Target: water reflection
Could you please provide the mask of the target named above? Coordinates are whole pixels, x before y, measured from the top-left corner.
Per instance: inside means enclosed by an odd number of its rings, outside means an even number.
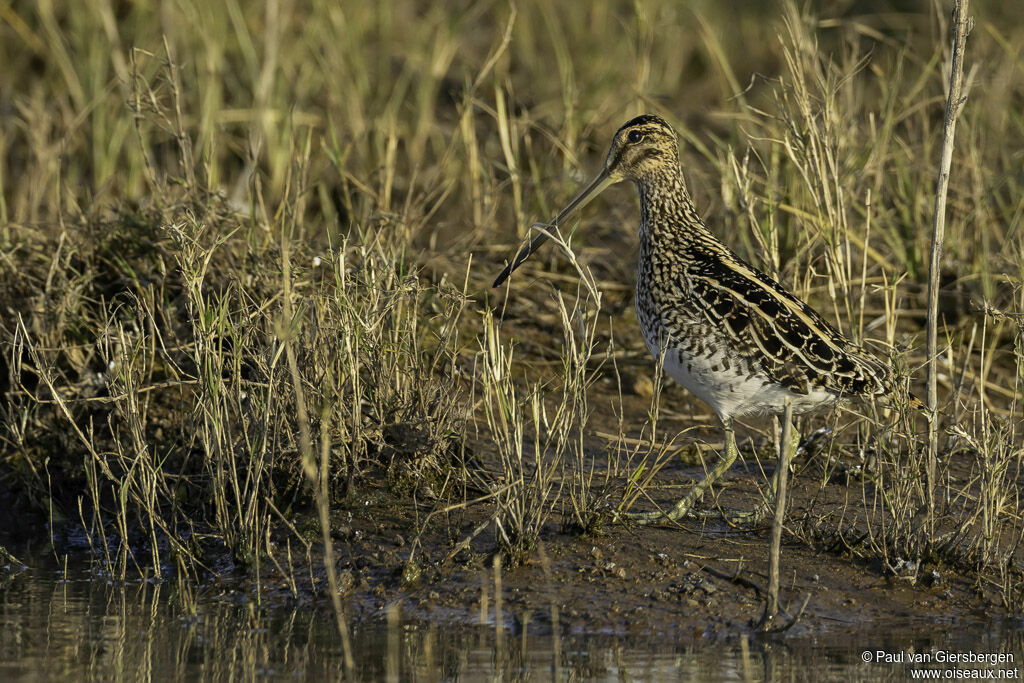
[[[185,614],[175,606],[167,584],[142,582],[125,586],[104,582],[85,572],[72,572],[65,581],[60,572],[30,569],[0,584],[0,680],[42,680],[93,677],[132,680],[183,678],[190,680],[283,679],[341,679],[343,656],[332,613],[312,606],[258,607],[230,587],[198,595],[196,614]],[[638,639],[580,633],[552,637],[521,628],[522,616],[505,620],[512,626],[497,639],[493,626],[421,623],[403,617],[397,607],[375,619],[358,621],[352,626],[357,675],[362,680],[519,680],[524,678],[574,680],[904,680],[910,672],[910,664],[864,664],[862,652],[990,652],[1010,654],[1016,663],[996,667],[1020,666],[1024,645],[1019,624],[977,625],[933,624],[822,635],[799,633],[767,640],[737,636],[720,643],[694,642],[692,636]]]

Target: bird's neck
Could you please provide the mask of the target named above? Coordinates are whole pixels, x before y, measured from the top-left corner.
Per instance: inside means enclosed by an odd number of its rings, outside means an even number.
[[[708,231],[692,203],[680,170],[676,170],[638,179],[636,183],[639,193],[641,210],[640,233],[641,241],[650,244],[668,241],[687,241]]]

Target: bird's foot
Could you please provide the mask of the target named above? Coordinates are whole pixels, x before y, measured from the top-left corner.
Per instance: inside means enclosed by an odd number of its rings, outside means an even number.
[[[661,521],[676,521],[684,519],[710,520],[708,519],[722,520],[732,526],[754,525],[759,523],[765,519],[771,510],[771,503],[766,501],[753,510],[728,510],[724,509],[710,510],[691,510],[692,505],[684,505],[682,501],[669,510],[660,510],[639,513],[627,512],[617,513],[616,518],[620,521],[627,521],[635,524],[646,525]]]
[[[677,521],[691,514],[691,509],[703,493],[706,486],[701,486],[704,482],[700,483],[688,495],[669,510],[657,510],[649,512],[621,512],[616,514],[618,521],[626,521],[640,525],[646,525],[661,521]]]
[[[732,526],[750,525],[757,524],[764,520],[771,510],[771,504],[768,500],[751,510],[728,510],[724,509],[695,511],[691,511],[688,517],[705,520],[710,519],[720,519]]]

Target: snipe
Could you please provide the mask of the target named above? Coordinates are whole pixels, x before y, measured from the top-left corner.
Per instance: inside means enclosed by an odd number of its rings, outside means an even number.
[[[788,401],[795,415],[831,405],[838,401],[886,394],[893,388],[890,367],[847,340],[819,314],[765,274],[739,257],[708,230],[693,206],[683,180],[675,131],[659,116],[643,115],[628,121],[616,132],[602,170],[552,221],[557,226],[611,184],[625,180],[634,181],[639,192],[641,211],[636,306],[640,327],[650,353],[663,361],[665,372],[714,409],[724,425],[726,451],[711,472],[670,510],[628,515],[640,522],[683,517],[709,486],[724,474],[738,456],[733,426],[734,418],[757,413],[782,413]],[[548,238],[537,232],[493,283],[496,288]]]

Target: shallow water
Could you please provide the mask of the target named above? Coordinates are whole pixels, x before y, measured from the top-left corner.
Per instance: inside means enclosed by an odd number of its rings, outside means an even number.
[[[766,639],[738,632],[708,638],[708,633],[684,633],[639,639],[589,633],[577,624],[558,637],[520,628],[521,620],[507,614],[499,644],[493,624],[479,626],[453,615],[443,623],[424,623],[403,616],[393,608],[390,621],[385,614],[351,623],[356,672],[362,680],[584,680],[903,680],[912,677],[914,669],[936,671],[939,680],[959,680],[969,668],[1015,680],[1024,657],[1024,622],[876,624],[856,624],[852,613],[849,628],[817,634],[799,629]],[[334,615],[326,606],[259,606],[231,587],[206,589],[197,597],[195,614],[182,612],[168,583],[142,582],[115,584],[83,570],[64,572],[51,569],[28,569],[0,578],[0,682],[86,678],[137,680],[341,679],[343,655]],[[865,650],[875,659],[879,650],[908,659],[911,652],[933,655],[1003,654],[1013,660],[1003,664],[884,664],[861,661]]]

